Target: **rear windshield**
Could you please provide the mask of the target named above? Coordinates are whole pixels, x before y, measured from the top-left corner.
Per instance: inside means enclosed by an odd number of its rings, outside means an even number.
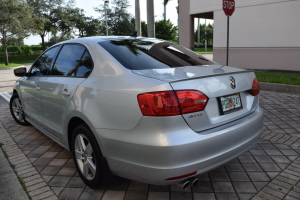
[[[183,47],[172,43],[158,40],[142,39],[116,39],[107,41],[100,42],[98,43],[125,67],[128,69],[133,70],[156,69],[171,68],[187,66],[193,66],[210,65],[215,63],[211,61],[194,52]]]

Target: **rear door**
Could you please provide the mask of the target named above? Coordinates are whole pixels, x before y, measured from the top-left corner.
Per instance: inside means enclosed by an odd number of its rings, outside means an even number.
[[[44,109],[44,122],[46,125],[46,131],[58,139],[61,139],[62,135],[64,131],[65,116],[71,99],[76,89],[87,77],[90,73],[93,67],[92,61],[89,53],[86,48],[82,45],[78,44],[64,44],[59,53],[51,71],[49,76],[45,78],[41,96],[43,111]]]

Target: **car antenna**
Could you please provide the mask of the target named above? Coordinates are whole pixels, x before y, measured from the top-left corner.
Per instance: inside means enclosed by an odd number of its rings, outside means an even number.
[[[137,31],[136,31],[129,36],[133,37],[137,37]]]

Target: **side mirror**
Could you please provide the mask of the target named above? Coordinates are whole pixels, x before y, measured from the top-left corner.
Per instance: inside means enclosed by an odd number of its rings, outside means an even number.
[[[20,67],[22,68],[18,68],[14,70],[14,72],[15,76],[22,77],[27,75],[26,70],[26,68],[24,67]]]

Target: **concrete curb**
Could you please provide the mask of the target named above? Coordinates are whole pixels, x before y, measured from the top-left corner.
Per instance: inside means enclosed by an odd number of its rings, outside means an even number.
[[[0,149],[0,174],[1,178],[0,187],[0,199],[18,199],[29,200],[29,199],[26,193],[19,182],[17,177],[12,168],[10,164],[3,154],[2,149],[1,147]],[[2,132],[0,132],[1,135],[0,137],[3,139],[2,137]],[[4,128],[0,126],[0,130]]]
[[[260,82],[259,85],[260,83],[260,89],[265,90],[271,91],[282,92],[287,93],[300,94],[300,86],[296,85],[291,85],[275,83]]]
[[[0,93],[0,97],[1,96],[8,102],[10,102],[10,99],[12,95],[7,92],[2,92],[4,93]]]

